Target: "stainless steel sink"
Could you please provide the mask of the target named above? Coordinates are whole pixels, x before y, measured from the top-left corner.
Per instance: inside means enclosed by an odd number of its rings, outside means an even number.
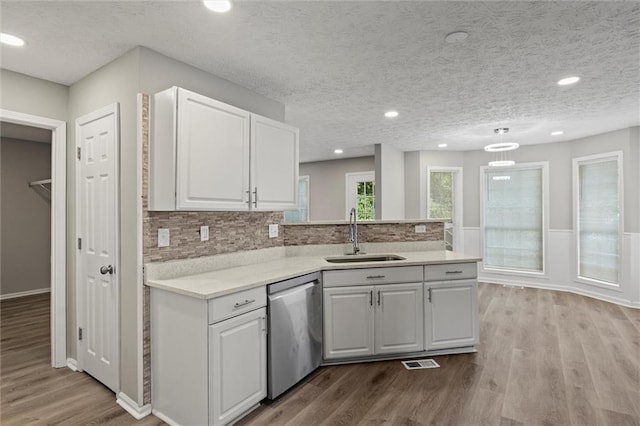
[[[347,263],[370,262],[395,261],[401,260],[405,260],[405,258],[397,255],[389,254],[373,254],[369,255],[348,255],[332,257],[326,257],[325,260],[331,263]]]

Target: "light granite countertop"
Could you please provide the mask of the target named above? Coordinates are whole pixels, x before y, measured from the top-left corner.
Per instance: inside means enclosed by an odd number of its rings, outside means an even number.
[[[200,299],[211,299],[240,291],[258,287],[306,274],[320,271],[367,268],[454,263],[482,261],[480,257],[442,250],[430,250],[428,251],[392,252],[392,254],[402,256],[403,260],[349,263],[338,264],[326,262],[325,256],[316,255],[312,256],[290,256],[274,259],[268,261],[223,269],[207,272],[164,279],[152,278],[147,279],[146,284],[150,287],[173,292]]]

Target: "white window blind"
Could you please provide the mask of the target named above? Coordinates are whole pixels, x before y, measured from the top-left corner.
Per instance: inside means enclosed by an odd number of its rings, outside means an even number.
[[[578,263],[578,276],[586,278],[611,283],[618,283],[620,228],[619,156],[608,157],[591,160],[577,161],[577,173],[578,185],[576,205],[577,209]]]
[[[523,167],[498,170],[489,168],[485,169],[484,182],[483,224],[484,248],[483,260],[485,268],[491,268],[537,272],[544,272],[543,213],[543,166]]]

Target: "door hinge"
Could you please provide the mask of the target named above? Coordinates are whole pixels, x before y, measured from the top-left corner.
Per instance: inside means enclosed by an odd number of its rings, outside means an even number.
[[[78,329],[78,340],[83,340],[83,330],[80,326]]]
[[[77,239],[77,244],[78,250],[81,250],[82,248],[82,239],[80,238]]]
[[[77,147],[77,159],[80,160],[81,158],[81,147]]]

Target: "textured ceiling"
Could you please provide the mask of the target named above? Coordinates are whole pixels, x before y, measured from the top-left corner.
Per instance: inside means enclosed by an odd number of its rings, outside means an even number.
[[[200,2],[126,1],[98,2],[90,1],[0,2],[1,30],[23,36],[29,44],[23,49],[2,47],[0,59],[4,68],[69,85],[139,44],[239,84],[285,104],[288,122],[301,128],[301,159],[305,161],[334,158],[333,148],[342,147],[346,156],[373,154],[372,143],[388,143],[403,151],[435,149],[438,143],[447,143],[452,150],[481,149],[485,144],[498,141],[492,130],[497,127],[512,128],[505,140],[528,144],[566,140],[640,124],[640,2],[488,2],[374,1],[356,2],[302,1],[236,2],[228,15],[209,13]],[[464,43],[445,44],[445,34],[461,29],[471,34]],[[581,75],[581,82],[571,87],[557,87],[556,80],[569,75]],[[401,116],[392,120],[382,117],[386,109],[397,109]],[[564,130],[564,136],[551,137],[551,130]]]

